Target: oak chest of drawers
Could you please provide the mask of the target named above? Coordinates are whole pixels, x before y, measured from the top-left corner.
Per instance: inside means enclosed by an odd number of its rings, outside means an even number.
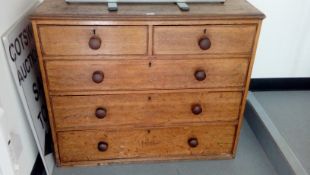
[[[138,161],[157,160],[233,158],[236,152],[253,62],[263,14],[243,0],[227,0],[225,4],[192,4],[190,12],[181,12],[174,4],[136,5],[120,5],[118,12],[108,12],[102,5],[84,4],[67,4],[62,0],[47,0],[32,14],[32,22],[46,98],[53,137],[56,161],[59,166],[101,164]]]

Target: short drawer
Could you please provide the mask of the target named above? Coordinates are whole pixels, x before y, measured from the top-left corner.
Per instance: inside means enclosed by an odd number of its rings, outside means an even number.
[[[58,140],[60,159],[62,163],[84,161],[93,161],[110,160],[124,158],[137,158],[149,158],[160,159],[168,156],[173,157],[178,157],[181,159],[192,156],[228,155],[232,153],[232,151],[236,130],[236,126],[216,125],[210,125],[206,126],[201,126],[166,128],[131,129],[125,130],[102,130],[80,131],[58,132],[57,136]]]
[[[128,54],[143,55],[147,53],[147,26],[40,26],[39,29],[40,38],[42,46],[42,50],[44,55],[126,55]]]
[[[199,123],[213,121],[234,121],[238,119],[242,96],[242,92],[190,92],[186,93],[169,93],[147,94],[133,94],[111,95],[81,96],[53,96],[52,99],[53,112],[56,125],[56,129],[86,129],[112,127],[121,127],[122,125],[133,126],[156,126],[189,123]]]
[[[54,91],[68,91],[101,90],[137,90],[160,89],[172,89],[209,88],[241,87],[244,85],[248,67],[248,59],[240,59],[208,59],[174,60],[156,60],[152,61],[136,60],[112,61],[50,61],[46,62],[46,67],[49,90]]]
[[[256,30],[256,25],[207,25],[203,26],[154,26],[154,43],[153,50],[154,54],[250,54],[252,50],[255,38]]]

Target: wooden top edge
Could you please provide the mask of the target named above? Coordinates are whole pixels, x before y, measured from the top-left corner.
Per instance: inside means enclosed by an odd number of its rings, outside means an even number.
[[[152,21],[159,20],[163,21],[170,20],[178,21],[191,20],[217,20],[221,19],[222,20],[229,19],[233,20],[244,19],[257,19],[261,20],[265,18],[265,16],[263,15],[241,16],[239,15],[223,16],[218,16],[220,15],[214,16],[198,16],[200,15],[194,16],[182,16],[184,17],[176,16],[158,16],[160,15],[154,16],[146,16],[148,17],[141,16],[137,16],[121,15],[113,17],[109,16],[68,16],[70,15],[66,16],[65,15],[61,16],[53,16],[45,15],[47,16],[42,15],[42,16],[31,15],[30,18],[32,20],[84,20],[95,20],[93,21],[100,20],[110,20],[129,21],[127,20],[136,21],[143,21],[148,20]]]
[[[45,0],[31,15],[31,20],[61,19],[59,20],[70,19],[99,19],[97,20],[104,19],[119,19],[146,20],[167,20],[171,19],[175,20],[196,19],[262,19],[266,16],[250,4],[244,0],[228,0],[224,3],[215,4],[199,3],[194,3],[190,4],[190,11],[186,12],[180,11],[178,7],[173,3],[161,4],[119,4],[119,10],[116,12],[108,12],[106,4],[69,4],[65,3],[65,0]]]

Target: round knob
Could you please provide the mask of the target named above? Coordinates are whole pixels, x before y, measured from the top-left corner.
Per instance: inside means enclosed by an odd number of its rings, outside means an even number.
[[[193,148],[198,146],[198,139],[196,138],[190,138],[188,141],[189,146]]]
[[[99,37],[95,35],[93,35],[89,40],[89,47],[94,50],[95,50],[99,49],[101,45],[101,41],[100,37]]]
[[[200,104],[196,104],[192,106],[192,113],[196,115],[198,115],[202,113],[202,106]]]
[[[102,152],[104,152],[108,150],[108,143],[104,142],[99,142],[98,145],[98,150]]]
[[[203,70],[197,70],[194,75],[195,75],[196,80],[201,81],[205,80],[206,78],[206,72]]]
[[[97,108],[95,112],[96,117],[100,119],[104,118],[106,116],[107,112],[108,111],[104,108],[100,108],[102,107],[98,108]]]
[[[104,77],[104,73],[101,71],[97,71],[93,72],[92,78],[93,82],[97,83],[101,83],[103,81]]]
[[[203,50],[207,50],[210,49],[211,45],[211,42],[209,38],[205,36],[201,38],[200,38],[198,42],[199,47]]]

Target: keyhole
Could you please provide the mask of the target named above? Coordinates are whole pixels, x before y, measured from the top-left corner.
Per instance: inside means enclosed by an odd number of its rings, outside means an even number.
[[[93,31],[93,35],[96,35],[96,29],[93,29],[92,33]]]
[[[206,34],[207,30],[208,29],[204,29],[204,34]]]
[[[151,96],[148,96],[148,100],[151,101],[152,100]]]
[[[150,63],[149,61],[149,67],[153,66],[152,65],[151,61]]]

